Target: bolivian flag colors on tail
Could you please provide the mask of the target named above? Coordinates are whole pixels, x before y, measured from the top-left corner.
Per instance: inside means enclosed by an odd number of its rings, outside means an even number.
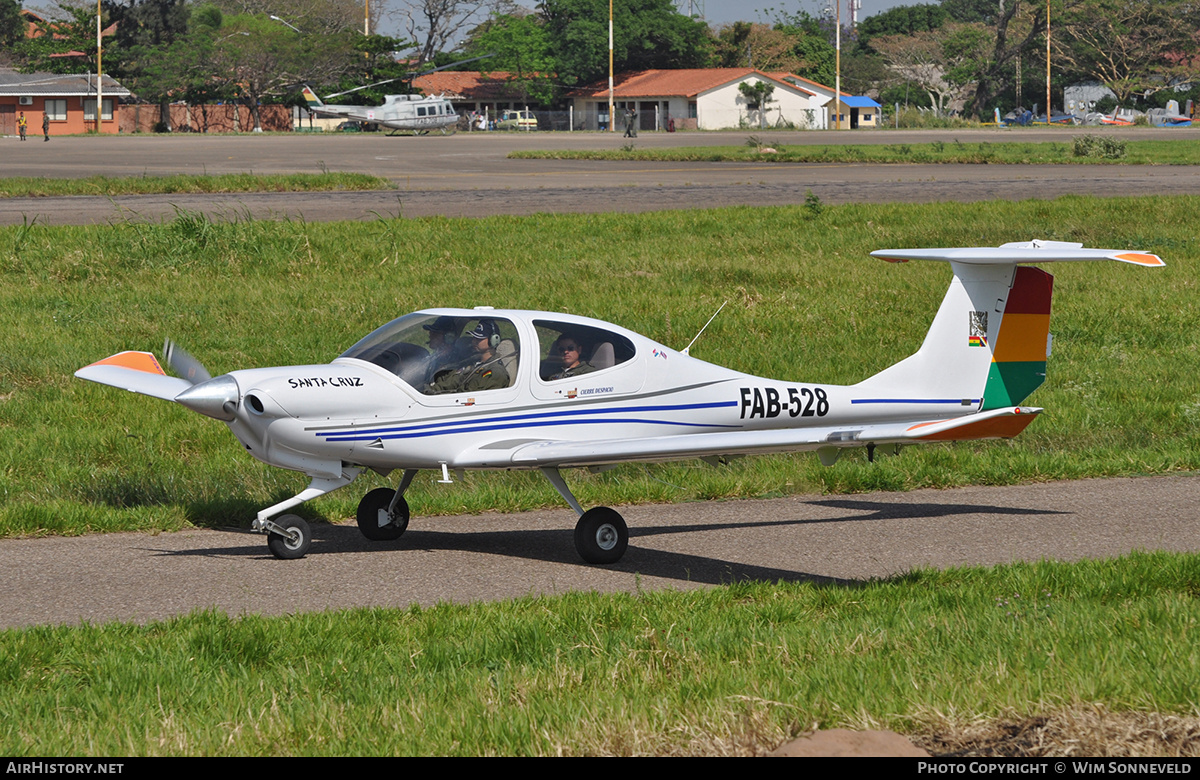
[[[1016,269],[1015,279],[1003,313],[985,389],[982,409],[987,410],[1018,405],[1045,381],[1053,278],[1049,273],[1033,267],[1021,266]]]

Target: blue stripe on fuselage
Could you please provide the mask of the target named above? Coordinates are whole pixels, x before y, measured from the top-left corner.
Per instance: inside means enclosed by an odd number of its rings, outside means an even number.
[[[646,412],[679,411],[738,406],[734,401],[692,404],[639,406],[604,409],[577,409],[496,417],[488,419],[471,418],[421,424],[359,429],[353,428],[317,433],[328,441],[345,441],[372,440],[376,438],[409,438],[432,435],[554,425],[607,423],[642,423],[694,427],[741,427],[737,425],[727,425],[632,418],[622,419],[607,417],[600,419],[583,419],[594,416]],[[556,418],[570,417],[575,419],[556,420]]]
[[[914,399],[908,398],[890,399],[884,398],[882,399],[852,399],[850,404],[949,404],[962,405],[963,399],[959,398],[951,399]],[[981,399],[968,399],[973,404],[978,404]]]

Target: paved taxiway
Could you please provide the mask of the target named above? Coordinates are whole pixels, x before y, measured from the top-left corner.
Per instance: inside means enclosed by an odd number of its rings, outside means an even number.
[[[267,136],[140,136],[54,139],[51,143],[18,145],[6,139],[4,175],[61,177],[187,174],[316,172],[322,170],[369,173],[390,179],[398,189],[384,192],[328,193],[277,193],[0,199],[0,224],[100,224],[127,219],[169,220],[179,208],[227,219],[301,218],[308,221],[377,219],[382,216],[475,216],[545,212],[632,212],[663,209],[800,204],[811,190],[825,203],[910,201],[914,202],[1044,198],[1087,193],[1103,195],[1200,194],[1200,166],[1174,166],[772,164],[768,163],[555,161],[507,159],[508,152],[525,149],[617,148],[626,142],[618,136],[589,133],[461,133],[451,137],[390,137],[378,134]],[[974,146],[995,142],[1060,142],[1067,155],[1072,135],[1097,131],[1126,138],[1200,139],[1200,128],[1054,129],[1005,130],[816,132],[770,134],[771,142],[786,146],[852,143],[902,144],[940,141]],[[741,144],[747,133],[644,134],[635,142],[639,148]]]
[[[479,600],[586,589],[605,591],[695,587],[738,580],[864,580],[920,566],[948,566],[1052,558],[1067,560],[1118,555],[1134,549],[1200,550],[1200,475],[939,491],[632,507],[623,510],[631,526],[631,550],[615,568],[581,565],[570,541],[575,518],[568,509],[450,518],[422,518],[417,507],[410,531],[397,544],[369,545],[352,526],[316,526],[313,553],[303,561],[276,561],[267,554],[263,537],[208,530],[156,535],[128,534],[0,541],[0,626],[159,619],[206,607],[241,613],[274,614],[342,607]],[[237,218],[371,219],[389,215],[476,215],[546,211],[595,211],[802,203],[809,188],[827,203],[1050,197],[1071,193],[1110,195],[1200,193],[1200,171],[1190,166],[920,166],[595,163],[507,160],[512,148],[621,145],[620,138],[580,134],[459,136],[448,138],[391,138],[376,136],[62,138],[43,144],[5,146],[4,175],[53,177],[218,172],[364,171],[391,178],[400,189],[389,192],[0,200],[0,223],[75,224],[170,217],[178,207]],[[1056,129],[1019,131],[888,132],[788,134],[781,143],[888,143],[1068,140],[1076,132]],[[638,146],[739,143],[743,135],[643,135]],[[1200,130],[1131,129],[1121,137],[1199,138]]]
[[[338,608],[463,602],[582,590],[633,592],[666,588],[685,589],[742,580],[828,581],[867,580],[924,566],[943,567],[1053,558],[1063,560],[1116,556],[1137,549],[1200,551],[1196,526],[1200,476],[1170,476],[839,496],[803,496],[757,501],[715,501],[625,508],[632,538],[624,560],[612,567],[588,566],[577,559],[572,543],[573,513],[568,509],[444,518],[414,517],[408,532],[397,542],[368,543],[353,525],[315,525],[312,552],[303,560],[281,562],[268,555],[263,536],[208,530],[155,535],[133,534],[0,541],[0,627],[120,620],[145,622],[210,607],[230,613],[280,614]]]

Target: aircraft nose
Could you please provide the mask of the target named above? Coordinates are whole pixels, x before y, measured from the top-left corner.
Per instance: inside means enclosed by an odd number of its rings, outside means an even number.
[[[187,408],[213,418],[228,422],[234,420],[240,393],[237,381],[231,376],[227,374],[194,385],[177,395],[174,400]]]

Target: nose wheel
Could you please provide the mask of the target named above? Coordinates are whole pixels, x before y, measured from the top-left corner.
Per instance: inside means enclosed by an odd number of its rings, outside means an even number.
[[[268,547],[271,553],[277,558],[286,560],[302,558],[306,555],[310,548],[312,539],[311,530],[307,522],[298,516],[294,515],[284,515],[275,519],[273,523],[274,528],[268,532]]]
[[[625,522],[619,513],[609,507],[595,507],[583,513],[578,522],[574,534],[575,545],[579,554],[586,562],[596,564],[612,564],[620,560],[628,545],[628,530]]]

